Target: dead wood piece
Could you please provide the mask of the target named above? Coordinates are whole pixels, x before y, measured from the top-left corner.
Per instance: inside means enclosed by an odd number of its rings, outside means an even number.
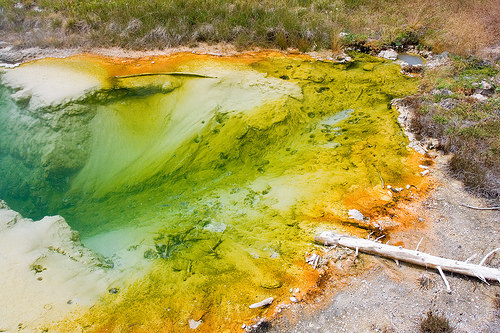
[[[479,210],[500,210],[500,206],[490,207],[479,207],[473,206],[458,202],[459,205],[472,209]]]
[[[331,232],[324,232],[314,238],[316,242],[325,245],[339,245],[353,249],[358,249],[362,252],[411,263],[428,268],[439,269],[438,266],[444,271],[452,272],[488,280],[496,280],[500,283],[500,269],[493,268],[435,256],[422,252],[413,250],[405,249],[401,247],[384,244],[373,241],[350,236],[342,235]]]
[[[139,77],[150,76],[159,76],[163,75],[178,76],[194,77],[201,78],[215,78],[217,77],[202,74],[186,72],[161,72],[157,73],[142,73],[125,75],[119,76],[115,76],[115,78],[120,79]]]

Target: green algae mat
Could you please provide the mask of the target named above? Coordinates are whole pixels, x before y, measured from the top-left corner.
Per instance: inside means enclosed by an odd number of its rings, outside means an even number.
[[[371,231],[370,226],[348,223],[348,209],[355,208],[373,220],[387,212],[379,207],[395,206],[394,198],[383,185],[399,187],[419,183],[416,154],[407,147],[407,141],[390,100],[416,92],[416,80],[400,74],[399,66],[375,57],[359,56],[346,63],[333,63],[300,56],[288,57],[275,53],[246,54],[233,58],[182,53],[169,56],[134,59],[103,58],[89,55],[36,61],[3,71],[0,89],[0,198],[25,216],[36,219],[49,215],[60,215],[79,233],[84,245],[100,255],[104,267],[117,276],[94,306],[69,315],[55,326],[56,330],[164,332],[189,330],[214,331],[236,328],[258,316],[270,316],[279,302],[289,302],[290,289],[308,290],[319,276],[316,270],[304,262],[306,251],[311,251],[314,232],[327,229],[364,235]],[[249,309],[249,305],[274,296],[272,307]]]

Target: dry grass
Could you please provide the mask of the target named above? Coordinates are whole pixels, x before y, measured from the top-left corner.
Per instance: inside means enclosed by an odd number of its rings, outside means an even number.
[[[423,318],[420,324],[420,332],[425,333],[449,333],[453,332],[453,328],[451,327],[449,322],[447,318],[440,314],[434,313],[433,311],[429,311],[424,319]]]
[[[500,293],[496,293],[494,299],[494,304],[496,315],[496,316],[500,317]]]
[[[330,49],[337,51],[347,44],[368,43],[367,48],[395,47],[413,44],[436,49],[446,49],[459,53],[475,51],[480,47],[497,42],[500,38],[498,21],[500,16],[498,0],[473,0],[418,0],[412,1],[394,0],[265,0],[261,1],[197,0],[152,0],[148,1],[130,0],[85,1],[67,0],[0,0],[0,31],[2,39],[24,46],[118,46],[135,49],[159,49],[170,46],[191,45],[201,42],[215,43],[229,42],[241,47],[256,46],[286,48],[297,48],[302,51],[317,49]],[[339,38],[338,32],[349,32],[347,40]]]
[[[415,110],[411,124],[412,130],[421,137],[432,137],[439,140],[439,148],[446,153],[454,153],[448,166],[451,174],[462,181],[469,190],[496,201],[500,200],[500,141],[500,97],[497,85],[498,66],[472,58],[452,57],[450,64],[446,66],[432,70],[427,70],[421,85],[422,95],[406,99],[407,105]],[[485,82],[493,86],[489,91],[490,97],[485,103],[471,97],[474,93],[482,91],[481,86]]]

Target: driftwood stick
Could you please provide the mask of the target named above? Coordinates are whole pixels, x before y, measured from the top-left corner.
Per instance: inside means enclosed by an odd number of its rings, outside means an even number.
[[[358,248],[362,252],[378,255],[396,260],[400,260],[429,268],[438,269],[438,265],[443,271],[447,271],[475,277],[481,277],[488,280],[495,280],[500,282],[500,269],[493,268],[435,256],[422,252],[413,250],[405,249],[401,247],[383,244],[368,240],[355,237],[337,234],[330,232],[324,232],[314,238],[316,242],[325,245],[339,245],[354,249]]]
[[[418,251],[418,249],[424,237],[422,237],[418,243],[415,249],[415,251]]]
[[[477,210],[500,210],[500,206],[490,207],[479,207],[473,206],[458,202],[459,205],[469,208]]]
[[[442,269],[440,266],[437,266],[437,270],[438,270],[446,286],[446,288],[448,293],[451,293],[451,288],[449,283],[446,278]]]
[[[142,73],[125,75],[119,76],[115,76],[115,78],[120,79],[139,77],[152,76],[160,76],[164,75],[177,76],[184,76],[202,78],[215,78],[217,77],[202,74],[186,72],[161,72],[157,73]]]
[[[477,256],[477,254],[475,253],[472,255],[463,262],[467,263],[471,261],[471,260]]]
[[[493,250],[486,254],[486,255],[481,261],[479,264],[481,266],[485,263],[488,257],[497,251],[500,250],[500,248],[497,248]]]

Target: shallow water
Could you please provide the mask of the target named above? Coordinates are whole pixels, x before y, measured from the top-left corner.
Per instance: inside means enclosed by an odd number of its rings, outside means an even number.
[[[416,91],[416,81],[400,75],[398,66],[366,55],[349,64],[336,64],[273,54],[227,58],[183,54],[170,57],[135,60],[106,59],[87,57],[42,61],[27,65],[23,70],[49,65],[61,71],[77,70],[101,84],[75,98],[58,101],[53,95],[49,105],[35,104],[35,97],[13,98],[14,89],[1,86],[0,105],[0,169],[4,176],[0,182],[0,197],[26,216],[35,217],[60,213],[80,234],[85,245],[107,257],[123,275],[115,284],[122,292],[106,296],[84,316],[64,323],[70,327],[90,325],[95,330],[106,328],[144,330],[188,330],[188,319],[201,320],[205,330],[239,326],[257,315],[266,315],[272,309],[252,310],[247,306],[270,296],[282,301],[288,299],[290,287],[306,290],[317,278],[317,272],[303,264],[305,252],[313,247],[312,238],[316,230],[326,228],[361,234],[367,231],[344,224],[354,194],[380,185],[380,176],[388,183],[403,186],[413,179],[416,169],[407,161],[413,153],[406,147],[407,141],[389,104],[392,99]],[[373,71],[367,72],[362,69],[367,62],[374,63]],[[160,75],[133,76],[142,72]]]
[[[424,63],[424,58],[421,57],[421,56],[410,54],[398,54],[398,59],[403,61],[410,65],[423,65]]]

